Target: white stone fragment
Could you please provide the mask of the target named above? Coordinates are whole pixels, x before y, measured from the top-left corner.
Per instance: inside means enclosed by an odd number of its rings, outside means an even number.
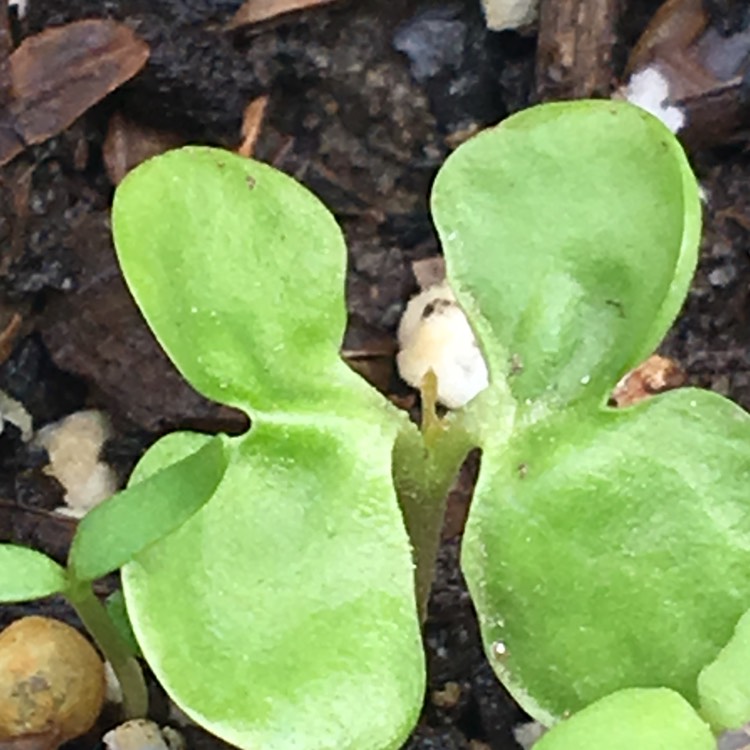
[[[488,386],[488,370],[466,316],[457,304],[454,294],[446,282],[425,290],[410,300],[399,325],[398,338],[400,351],[397,356],[397,365],[401,378],[415,388],[420,388],[428,371],[432,369],[437,379],[438,400],[448,408],[455,409],[462,407]]]
[[[498,31],[520,28],[534,22],[537,17],[539,0],[482,0],[486,23],[489,30]]]
[[[660,68],[654,64],[638,71],[631,76],[626,86],[620,89],[619,95],[657,117],[674,133],[678,133],[685,123],[685,115],[684,111],[670,103],[669,81]]]
[[[12,423],[20,430],[22,441],[27,442],[33,437],[33,426],[31,416],[22,404],[4,392],[0,390],[0,434],[3,429],[3,425],[5,421]]]
[[[17,14],[19,19],[23,19],[26,15],[28,0],[9,0],[8,6],[9,8],[16,7],[17,9]]]
[[[104,745],[110,750],[171,750],[171,745],[164,736],[163,731],[156,723],[146,719],[134,719],[121,724],[105,734],[103,738]]]
[[[46,426],[38,432],[35,441],[47,451],[50,461],[44,471],[58,480],[66,491],[64,499],[68,507],[60,510],[66,514],[79,517],[117,491],[117,478],[112,468],[98,459],[103,445],[112,433],[108,418],[101,412],[94,410],[76,412],[59,421]]]

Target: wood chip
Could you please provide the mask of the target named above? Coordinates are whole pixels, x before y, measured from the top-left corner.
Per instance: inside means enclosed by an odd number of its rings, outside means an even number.
[[[310,9],[328,4],[335,0],[246,0],[229,23],[228,29],[234,29],[254,24],[258,24],[289,13]]]
[[[683,386],[686,381],[686,375],[678,363],[666,357],[658,355],[652,355],[643,363],[620,380],[613,392],[611,399],[612,404],[622,408],[634,405],[654,395]]]
[[[4,362],[9,357],[17,339],[22,325],[22,316],[18,313],[14,313],[8,323],[0,334],[0,364]]]
[[[86,20],[47,30],[26,39],[11,55],[10,63],[13,97],[8,105],[0,109],[0,164],[4,164],[29,145],[42,142],[62,131],[87,110],[137,73],[146,63],[149,53],[148,45],[137,37],[126,25],[109,20]]]
[[[692,45],[705,30],[709,19],[702,0],[667,0],[655,13],[629,56],[625,73],[629,75],[658,61],[684,55],[685,50]]]
[[[242,142],[238,150],[238,154],[247,158],[252,157],[254,152],[256,143],[259,135],[267,107],[269,96],[262,96],[255,99],[248,104],[243,113],[242,134]]]
[[[103,157],[107,174],[113,185],[118,185],[129,171],[148,159],[185,143],[178,135],[140,125],[126,118],[119,113],[115,113],[110,120],[103,148]]]

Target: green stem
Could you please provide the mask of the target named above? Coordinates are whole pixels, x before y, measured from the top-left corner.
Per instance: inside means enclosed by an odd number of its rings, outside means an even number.
[[[141,668],[117,630],[104,607],[95,596],[89,582],[73,582],[66,593],[69,600],[99,648],[111,665],[121,687],[123,698],[123,709],[126,719],[146,717],[148,708],[148,697],[146,685]]]
[[[392,473],[397,495],[411,543],[415,570],[415,584],[418,610],[421,621],[425,620],[427,604],[434,577],[446,507],[447,494],[466,456],[476,443],[465,429],[450,420],[440,420],[436,413],[437,380],[430,370],[423,383],[422,396],[423,419],[421,433],[412,428],[401,432],[397,437],[393,450]]]

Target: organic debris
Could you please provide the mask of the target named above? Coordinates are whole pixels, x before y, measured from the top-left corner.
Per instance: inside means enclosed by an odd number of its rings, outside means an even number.
[[[723,16],[712,17],[702,0],[667,0],[655,14],[629,57],[627,68],[628,77],[625,90],[628,99],[661,117],[659,110],[671,110],[680,112],[679,122],[672,116],[661,119],[693,147],[709,146],[744,137],[750,132],[750,106],[744,81],[750,70],[750,13],[739,23],[725,28]],[[633,91],[647,88],[653,93],[645,95],[649,103],[643,105],[637,96],[633,99]],[[644,88],[644,76],[653,84]]]
[[[109,20],[88,20],[50,29],[26,39],[10,56],[12,95],[9,102],[0,102],[0,165],[7,162],[31,144],[41,143],[65,129],[77,118],[109,93],[138,73],[145,64],[149,54],[148,46],[126,26]]]
[[[183,144],[184,140],[173,133],[155,129],[133,122],[120,113],[115,113],[110,120],[103,148],[103,158],[108,177],[114,186],[118,185],[128,172],[147,159]]]
[[[103,663],[95,650],[86,639],[71,627],[57,620],[34,616],[17,620],[0,633],[0,739],[22,738],[52,732],[58,745],[85,733],[94,725],[103,705],[105,684]]]
[[[242,128],[242,142],[238,150],[239,154],[248,158],[252,157],[261,128],[268,102],[268,96],[261,96],[251,101],[244,110]]]
[[[606,96],[610,94],[613,74],[612,61],[616,37],[615,30],[619,22],[619,0],[548,0],[540,5],[537,54],[536,81],[538,95],[542,100],[573,99]]]
[[[652,355],[646,361],[623,377],[615,387],[611,399],[613,404],[621,408],[634,405],[654,395],[683,386],[686,381],[686,375],[678,363],[666,357],[658,355]]]
[[[18,335],[20,331],[23,320],[20,314],[14,313],[6,326],[0,333],[0,364],[8,359],[15,344]]]
[[[230,29],[256,24],[284,15],[295,12],[310,9],[330,3],[334,0],[247,0],[240,8],[232,19],[229,24]]]

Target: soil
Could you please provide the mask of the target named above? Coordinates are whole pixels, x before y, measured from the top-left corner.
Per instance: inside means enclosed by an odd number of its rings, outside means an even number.
[[[478,129],[534,102],[535,34],[488,33],[476,0],[428,2],[424,0],[336,2],[249,29],[227,33],[223,26],[242,3],[236,0],[31,0],[26,17],[12,26],[17,39],[75,19],[111,17],[125,22],[152,47],[147,69],[48,141],[30,148],[0,170],[0,331],[20,314],[20,330],[0,338],[0,388],[27,407],[37,428],[85,406],[103,409],[114,421],[115,433],[104,454],[124,478],[147,446],[167,431],[179,428],[243,432],[245,417],[201,398],[186,385],[160,352],[126,292],[113,258],[108,213],[113,191],[102,149],[112,115],[168,133],[169,139],[238,147],[244,106],[261,93],[271,95],[255,155],[296,176],[323,199],[341,222],[349,243],[348,303],[351,318],[343,345],[357,368],[403,406],[414,407],[415,397],[393,373],[394,332],[406,300],[417,288],[411,263],[440,253],[426,205],[431,179],[453,146]],[[690,382],[716,390],[750,408],[749,311],[750,153],[739,144],[691,154],[708,197],[700,267],[683,312],[660,350],[683,365]],[[517,748],[511,728],[526,718],[496,680],[481,651],[475,615],[457,564],[460,528],[453,517],[443,548],[425,630],[430,684],[420,724],[406,746],[411,749]],[[41,471],[46,455],[24,443],[8,422],[0,437],[0,539],[31,545],[63,560],[76,522],[49,513],[60,504],[61,488]],[[626,0],[620,26],[615,75],[621,74],[627,53],[659,3],[652,0]],[[0,626],[31,612],[51,613],[75,624],[75,616],[63,602],[53,599],[30,605],[0,607]],[[473,456],[454,492],[454,506],[466,506],[477,465]],[[217,749],[222,743],[193,727],[185,729],[189,747]],[[102,726],[73,745],[83,750],[99,742]],[[167,721],[165,698],[155,700],[155,718]],[[102,595],[118,585],[114,577],[99,584]]]

